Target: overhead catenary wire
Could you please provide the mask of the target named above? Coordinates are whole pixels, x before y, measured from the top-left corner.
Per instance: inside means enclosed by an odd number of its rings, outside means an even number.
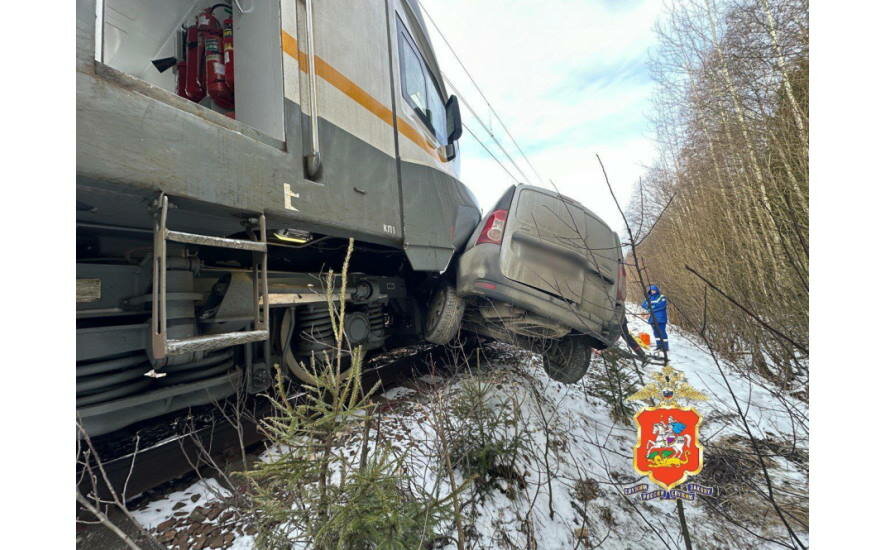
[[[528,182],[529,178],[499,140],[490,127],[486,124],[467,99],[456,87],[452,80],[443,74],[446,84],[459,96],[462,103],[464,103],[477,122],[490,137],[514,168],[523,177],[523,182]],[[488,147],[479,137],[476,133],[468,129],[470,134],[515,183],[522,183],[511,172],[493,150]],[[512,142],[516,145],[518,149],[537,176],[541,179],[537,171],[525,155],[496,112],[496,117],[501,123]],[[459,63],[483,98],[490,110],[494,111],[491,104],[479,88],[476,82],[467,71],[462,62],[458,59]],[[458,58],[456,53],[446,39],[439,27],[432,21],[435,28],[442,38],[453,55]],[[426,9],[422,6],[420,7],[427,13]]]
[[[462,98],[462,101],[477,121],[483,128],[514,167],[519,174],[523,177],[524,181],[530,180],[499,141],[489,127],[484,124],[482,120],[470,104],[458,90],[449,78],[444,75],[444,79],[446,82],[458,96]],[[475,138],[479,143],[479,139]],[[488,152],[492,153],[487,149]]]
[[[499,159],[474,133],[467,125],[463,124],[463,128],[468,131],[468,132],[486,151],[496,162],[508,175],[515,183],[520,184],[519,180],[509,171]]]
[[[454,57],[459,65],[465,73],[493,115],[501,125],[505,132],[517,149],[524,160],[531,169],[542,185],[544,185],[545,181],[513,136],[500,116],[464,64],[444,34],[428,11],[424,6],[420,0],[416,0],[417,3]],[[494,138],[493,134],[487,128],[487,132]],[[451,81],[446,77],[447,82],[451,85]],[[463,100],[465,98],[459,94]]]
[[[499,157],[463,122],[462,126],[486,152],[505,172],[516,184],[521,183],[505,166]],[[505,154],[508,158],[513,166],[521,173],[525,180],[526,176],[507,153],[499,142],[495,138],[491,131],[474,112],[466,100],[463,101],[471,111],[480,126],[491,136],[498,146]]]

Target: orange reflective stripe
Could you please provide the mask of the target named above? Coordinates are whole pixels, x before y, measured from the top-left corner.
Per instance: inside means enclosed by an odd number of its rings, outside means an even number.
[[[348,78],[318,56],[315,56],[315,65],[318,75],[344,94],[389,125],[393,126],[393,112]],[[433,157],[437,158],[442,162],[446,161],[445,157],[435,148],[430,145],[421,133],[401,117],[397,117],[397,128],[399,133],[420,147]],[[298,49],[296,38],[285,31],[281,31],[282,50],[297,61],[302,72],[307,72],[307,55]]]
[[[397,117],[399,134],[400,133],[418,145],[426,150],[429,154],[436,155],[437,151],[428,145],[424,137],[413,127],[401,117]]]
[[[299,52],[297,46],[297,40],[291,35],[284,31],[281,31],[281,36],[282,48],[285,53],[294,58],[300,63]]]
[[[330,65],[320,58],[316,56],[315,65],[318,75],[338,89],[343,93],[391,126],[393,123],[393,115],[392,111]]]

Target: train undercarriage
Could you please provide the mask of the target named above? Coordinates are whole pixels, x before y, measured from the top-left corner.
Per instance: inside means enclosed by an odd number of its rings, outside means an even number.
[[[341,269],[348,250],[348,240],[296,230],[266,232],[263,216],[243,218],[244,232],[223,237],[175,231],[165,225],[169,200],[163,195],[154,209],[154,228],[78,223],[77,234],[77,419],[90,437],[106,434],[136,422],[186,408],[220,401],[239,392],[254,394],[268,389],[275,375],[275,364],[297,379],[308,382],[312,375],[302,366],[335,346],[330,306],[345,296],[344,338],[348,349],[359,347],[365,352],[389,349],[421,341],[424,312],[418,298],[432,292],[434,279],[410,271],[402,251],[365,242],[353,245],[343,290]]]

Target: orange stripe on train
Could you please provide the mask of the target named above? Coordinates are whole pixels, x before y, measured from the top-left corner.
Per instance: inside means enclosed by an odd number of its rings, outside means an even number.
[[[392,111],[321,58],[315,55],[315,67],[318,75],[340,91],[389,125],[393,126],[393,115]],[[434,147],[430,146],[421,134],[404,119],[397,117],[397,127],[399,132],[434,157],[438,158],[443,162],[447,161]],[[302,72],[307,72],[307,54],[298,49],[296,38],[284,31],[281,31],[282,50],[297,61]]]

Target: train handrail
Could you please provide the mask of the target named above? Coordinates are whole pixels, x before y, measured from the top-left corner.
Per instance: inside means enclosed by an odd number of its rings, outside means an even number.
[[[319,139],[316,74],[314,40],[312,0],[304,0],[306,12],[307,58],[308,65],[307,72],[310,95],[311,152],[306,157],[306,174],[309,179],[318,179],[321,171],[321,165]]]

